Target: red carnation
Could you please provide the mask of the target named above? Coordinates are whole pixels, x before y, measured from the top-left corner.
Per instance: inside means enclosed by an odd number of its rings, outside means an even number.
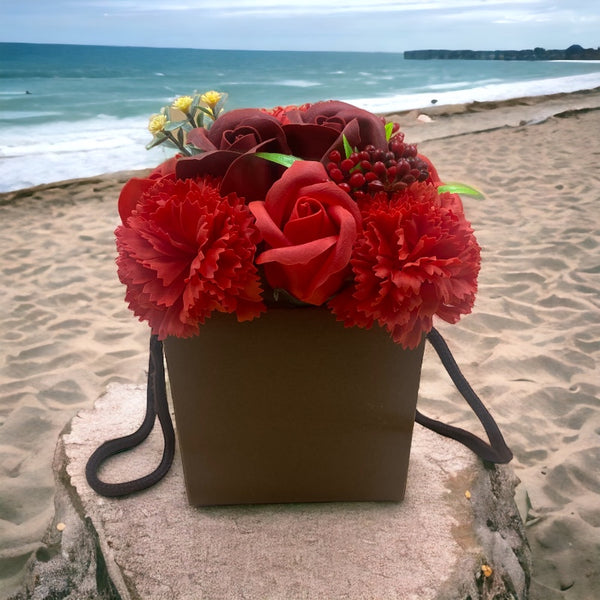
[[[264,311],[258,274],[254,262],[256,247],[260,237],[253,218],[243,200],[232,194],[226,197],[220,195],[216,181],[209,178],[180,180],[168,176],[160,179],[152,186],[144,190],[135,208],[122,226],[115,231],[119,254],[117,261],[119,279],[127,286],[126,301],[138,317],[149,322],[153,332],[163,339],[168,336],[189,337],[198,334],[198,327],[214,310],[236,314],[240,321],[252,319]]]
[[[306,103],[300,106],[290,105],[285,107],[277,106],[271,109],[260,109],[261,111],[274,117],[283,125],[291,123],[288,114],[289,112],[296,111],[304,112],[309,109],[312,104]]]
[[[454,193],[444,193],[441,197],[443,204],[447,207],[451,209],[456,213],[463,213],[464,211],[462,201],[459,195]],[[428,167],[429,179],[428,181],[436,187],[444,185],[438,174],[436,169],[431,161],[426,156],[419,154],[419,158],[426,163]]]
[[[181,155],[176,155],[155,168],[147,178],[133,178],[129,179],[122,189],[119,196],[118,205],[119,214],[123,223],[125,223],[144,192],[151,188],[157,180],[163,177],[172,175],[175,171],[177,161]]]
[[[370,327],[374,321],[388,329],[396,342],[407,348],[415,348],[432,326],[432,318],[434,314],[451,323],[457,322],[461,315],[471,312],[477,288],[477,277],[480,266],[480,248],[462,212],[457,214],[448,207],[449,198],[438,194],[435,188],[426,182],[419,182],[411,185],[407,190],[394,194],[390,202],[386,193],[378,193],[374,199],[362,207],[363,233],[355,245],[351,261],[354,277],[353,283],[329,302],[330,309],[348,326]]]

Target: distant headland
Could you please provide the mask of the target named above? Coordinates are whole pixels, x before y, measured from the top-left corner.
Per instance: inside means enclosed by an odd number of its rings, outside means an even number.
[[[584,48],[576,44],[564,50],[556,49],[547,50],[540,47],[522,50],[500,50],[488,51],[466,50],[451,50],[437,49],[404,51],[404,59],[418,59],[422,60],[437,59],[495,60],[515,60],[530,61],[541,60],[545,61],[554,60],[600,60],[600,48]]]

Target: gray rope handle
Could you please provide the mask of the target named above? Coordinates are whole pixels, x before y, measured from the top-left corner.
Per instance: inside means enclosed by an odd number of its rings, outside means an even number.
[[[117,497],[127,495],[147,488],[160,481],[169,470],[173,460],[175,449],[175,435],[169,411],[166,391],[162,344],[154,334],[150,339],[150,344],[146,412],[144,420],[139,428],[132,434],[105,442],[95,450],[88,460],[86,467],[86,478],[91,488],[99,494],[108,497]],[[108,483],[101,480],[98,475],[101,464],[110,457],[135,447],[145,440],[152,430],[157,416],[161,425],[164,439],[164,448],[161,462],[154,471],[140,478],[128,482]]]
[[[175,448],[175,437],[167,401],[162,344],[154,334],[150,340],[150,352],[148,378],[146,412],[142,425],[132,434],[105,442],[89,457],[86,467],[86,478],[91,488],[102,496],[113,497],[124,496],[148,488],[162,479],[169,470],[173,460]],[[417,411],[415,418],[416,422],[444,436],[457,440],[469,448],[484,460],[494,463],[508,463],[513,456],[493,418],[462,374],[442,336],[434,327],[426,336],[436,351],[456,387],[468,403],[482,424],[490,442],[488,444],[470,432],[430,418]],[[153,428],[157,416],[161,425],[164,439],[163,457],[160,464],[154,471],[138,479],[126,482],[108,483],[101,480],[98,476],[98,472],[103,462],[112,456],[135,447],[145,440]]]
[[[456,387],[475,413],[484,428],[490,442],[489,445],[470,432],[465,430],[430,418],[417,411],[415,421],[420,424],[442,435],[456,440],[468,447],[485,461],[501,464],[508,463],[514,457],[506,443],[495,421],[478,396],[474,391],[460,370],[442,335],[434,328],[427,334],[427,339],[433,346]]]

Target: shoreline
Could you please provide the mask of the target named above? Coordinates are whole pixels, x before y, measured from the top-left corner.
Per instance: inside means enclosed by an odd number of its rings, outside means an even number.
[[[429,140],[448,138],[467,134],[484,132],[505,127],[512,128],[541,123],[550,118],[580,112],[600,109],[600,87],[576,92],[537,96],[527,96],[514,98],[509,100],[477,102],[449,105],[434,105],[424,108],[407,111],[384,113],[387,118],[399,122],[407,140],[418,143]],[[427,119],[420,121],[421,115],[425,115]]]
[[[585,89],[572,92],[559,92],[554,94],[550,94],[523,96],[502,100],[492,101],[474,101],[469,103],[447,104],[437,104],[417,109],[398,111],[393,111],[383,114],[387,115],[398,114],[403,115],[419,110],[438,116],[446,116],[458,114],[500,109],[515,106],[533,106],[546,103],[559,103],[564,101],[593,96],[597,95],[600,99],[600,87]]]
[[[507,100],[463,103],[459,104],[433,105],[421,108],[377,113],[399,123],[407,141],[414,143],[492,130],[503,127],[516,127],[539,123],[551,117],[571,112],[600,109],[600,87],[572,92],[564,92],[548,95],[519,97]],[[56,187],[65,187],[75,183],[101,183],[113,178],[125,183],[129,177],[140,176],[150,171],[152,167],[142,169],[107,172],[80,178],[58,180],[0,193],[0,205]],[[429,119],[424,121],[423,115]]]

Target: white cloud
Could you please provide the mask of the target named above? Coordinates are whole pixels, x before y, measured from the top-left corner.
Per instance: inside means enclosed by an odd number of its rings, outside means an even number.
[[[560,48],[577,42],[586,47],[598,45],[598,29],[600,25],[600,2],[595,0],[436,0],[300,0],[293,2],[273,0],[77,0],[20,0],[2,6],[5,41],[220,48],[292,50],[315,50],[398,51],[431,47],[490,49],[499,47],[524,48],[538,46]]]
[[[516,13],[511,15],[499,14],[496,17],[490,18],[490,22],[498,24],[521,25],[527,23],[548,23],[554,21],[555,17],[545,14],[534,14]]]
[[[276,17],[282,18],[303,15],[309,15],[366,13],[372,15],[379,13],[426,12],[445,12],[459,10],[477,11],[482,8],[482,0],[432,0],[420,2],[413,0],[376,0],[369,2],[362,0],[347,0],[343,2],[323,2],[323,0],[304,0],[291,4],[284,4],[277,0],[231,0],[225,5],[213,4],[206,10],[221,15],[236,16],[253,16]],[[489,0],[485,3],[485,7],[512,5],[540,5],[545,0]]]
[[[164,0],[83,0],[79,1],[71,0],[66,3],[74,7],[95,7],[115,13],[141,12],[145,13],[179,11],[202,11],[207,14],[236,17],[245,16],[286,18],[301,15],[369,13],[367,14],[427,11],[440,11],[444,12],[465,9],[476,11],[482,8],[482,0],[429,0],[421,2],[413,0],[347,0],[336,2],[325,2],[321,0],[302,0],[291,3],[283,3],[279,0],[230,0],[223,2],[200,0],[191,0],[175,4]],[[539,5],[545,0],[484,0],[484,7],[512,5]]]

